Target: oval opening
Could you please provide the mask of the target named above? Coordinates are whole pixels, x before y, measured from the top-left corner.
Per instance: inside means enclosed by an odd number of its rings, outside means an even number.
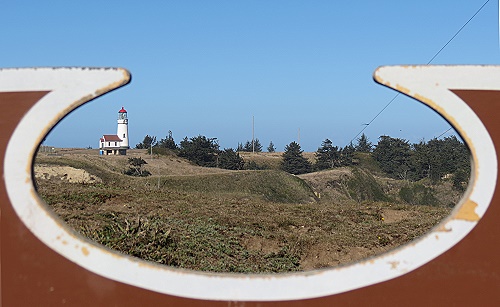
[[[475,226],[488,207],[496,180],[496,157],[491,140],[483,125],[458,96],[450,94],[449,88],[484,89],[485,83],[495,89],[500,70],[487,67],[386,67],[378,69],[374,78],[382,84],[390,84],[388,80],[401,80],[403,88],[414,88],[416,92],[404,92],[410,96],[418,96],[434,109],[443,110],[442,116],[459,128],[474,156],[472,180],[464,196],[450,216],[419,239],[394,251],[348,265],[290,274],[210,274],[164,266],[132,257],[124,256],[89,241],[71,231],[45,209],[45,205],[34,192],[31,173],[25,171],[33,166],[33,155],[47,131],[63,116],[65,111],[84,103],[95,96],[83,96],[88,92],[98,95],[125,83],[129,77],[123,70],[47,69],[20,71],[24,81],[28,76],[36,80],[49,80],[52,85],[45,85],[43,89],[54,89],[42,99],[24,116],[10,139],[5,158],[5,182],[12,206],[20,219],[42,242],[58,253],[89,271],[114,280],[157,292],[185,297],[220,300],[280,300],[301,299],[335,294],[370,285],[403,275],[425,264],[454,246]],[[67,97],[62,97],[59,91],[67,81],[74,88],[81,86],[73,80],[96,75],[106,78],[80,91],[63,91]],[[478,84],[477,79],[469,77],[487,71],[489,78]],[[10,75],[19,75],[17,70],[2,72],[7,81]],[[40,110],[44,110],[45,121],[37,121]],[[464,77],[458,81],[448,76],[457,74]],[[191,287],[193,282],[208,287]],[[98,201],[102,197],[98,194],[93,194]],[[300,177],[289,175],[300,182]],[[46,78],[46,74],[50,74],[55,78]],[[53,102],[56,108],[48,108]],[[152,178],[140,177],[145,181]],[[413,83],[421,78],[421,83]],[[32,131],[41,131],[38,135]]]
[[[449,215],[464,193],[470,176],[470,151],[453,131],[439,138],[414,142],[399,136],[382,135],[374,140],[363,134],[352,144],[342,146],[331,141],[325,135],[315,150],[304,151],[294,140],[281,150],[261,143],[258,138],[247,140],[243,137],[232,149],[220,147],[221,139],[205,136],[202,130],[198,135],[175,140],[175,128],[164,133],[165,137],[148,135],[131,140],[129,150],[122,143],[123,108],[116,107],[117,114],[107,114],[111,126],[118,125],[117,132],[107,131],[95,136],[102,148],[64,148],[41,144],[35,160],[34,173],[38,193],[54,212],[69,226],[85,237],[116,251],[148,261],[173,267],[205,272],[254,274],[299,272],[348,265],[395,249],[409,243],[427,233]],[[137,122],[146,120],[130,115],[129,120]],[[438,117],[434,111],[427,109],[429,116]]]
[[[463,198],[448,218],[419,239],[394,251],[348,265],[334,268],[287,274],[224,274],[204,273],[158,265],[111,251],[78,235],[47,210],[46,205],[34,191],[32,173],[25,171],[33,168],[33,158],[39,144],[47,133],[68,111],[100,95],[128,82],[129,78],[127,71],[116,69],[79,69],[71,68],[2,70],[0,74],[4,90],[23,96],[22,92],[37,90],[46,93],[23,117],[10,138],[5,155],[4,166],[5,185],[12,207],[22,223],[44,244],[70,261],[89,271],[118,282],[161,293],[197,299],[267,301],[304,299],[336,294],[371,285],[404,275],[427,263],[451,248],[466,236],[477,224],[485,213],[491,200],[496,182],[497,159],[492,140],[481,121],[455,92],[459,89],[467,89],[466,100],[473,94],[481,98],[485,92],[490,98],[494,95],[484,89],[497,89],[500,70],[496,67],[470,66],[419,66],[413,67],[381,67],[375,73],[376,82],[389,86],[394,83],[408,96],[417,97],[436,110],[460,131],[470,148],[473,156],[473,168],[472,179]],[[479,74],[488,78],[476,78]]]

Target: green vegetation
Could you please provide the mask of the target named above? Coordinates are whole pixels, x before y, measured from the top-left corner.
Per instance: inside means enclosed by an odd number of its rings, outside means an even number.
[[[239,170],[243,169],[244,165],[244,161],[243,160],[237,152],[230,148],[231,149],[226,149],[222,151],[218,154],[217,161],[217,167],[230,170]]]
[[[373,144],[369,141],[367,136],[363,133],[357,140],[357,144],[355,147],[356,152],[362,152],[367,153],[371,152],[373,148]]]
[[[424,205],[435,206],[439,205],[439,201],[434,195],[432,187],[427,187],[419,183],[409,183],[408,185],[401,188],[399,194],[402,200],[409,204],[414,205]]]
[[[109,217],[110,222],[100,230],[87,226],[80,227],[82,234],[108,247],[133,256],[158,263],[184,268],[188,268],[206,271],[247,273],[256,271],[267,272],[297,271],[299,264],[299,258],[286,246],[277,251],[263,254],[256,251],[248,251],[240,242],[241,236],[248,233],[246,229],[224,226],[213,220],[196,219],[188,222],[166,217],[138,218],[134,221],[120,220],[115,214]]]
[[[342,149],[341,154],[341,164],[345,166],[352,165],[354,164],[354,160],[355,148],[352,144],[349,144]]]
[[[300,203],[310,201],[314,196],[310,187],[299,178],[280,171],[269,170],[263,171],[247,171],[205,175],[191,176],[179,176],[162,178],[161,185],[163,189],[205,194],[217,193],[217,195],[222,196],[226,194],[246,196],[263,200],[284,203]],[[154,185],[154,179],[151,179],[151,185]]]
[[[444,178],[451,178],[454,188],[458,191],[465,191],[466,182],[470,174],[470,158],[467,146],[454,136],[411,144],[406,140],[383,135],[375,147],[364,133],[357,140],[357,145],[350,144],[342,148],[333,145],[331,140],[325,139],[315,153],[314,162],[304,158],[299,144],[292,142],[286,146],[280,163],[279,168],[293,174],[300,174],[353,165],[366,158],[363,154],[372,156],[378,165],[378,169],[385,175],[396,179],[418,181],[428,177],[434,185]],[[254,160],[244,160],[239,153],[254,152],[258,153],[262,152],[262,146],[258,138],[238,144],[236,151],[231,148],[220,150],[217,138],[210,138],[200,135],[189,139],[185,137],[177,147],[170,130],[167,137],[157,142],[155,136],[146,135],[142,143],[137,144],[136,148],[143,149],[152,148],[152,152],[161,155],[176,154],[180,157],[185,158],[200,166],[239,170],[243,169],[258,170],[276,168],[268,164],[260,163]],[[270,154],[276,151],[272,140],[267,149]]]
[[[381,136],[377,145],[373,152],[373,157],[379,164],[381,169],[392,178],[401,179],[409,179],[411,151],[411,144],[406,140],[396,138],[392,138],[388,136]]]
[[[144,160],[145,159],[134,157],[128,159],[129,167],[125,172],[124,170],[124,174],[131,176],[145,177],[151,175],[151,173],[143,168],[143,166],[148,163]]]
[[[178,156],[189,160],[200,166],[211,167],[217,167],[217,156],[219,152],[219,146],[215,138],[208,138],[204,136],[198,135],[200,136],[189,138],[185,137],[180,143]]]
[[[339,151],[337,146],[333,146],[332,140],[326,139],[322,142],[320,149],[319,147],[315,154],[316,162],[314,166],[316,170],[320,170],[329,169],[337,166],[341,166],[341,162],[340,158],[341,154]]]
[[[267,151],[270,153],[272,153],[276,151],[276,150],[275,146],[271,140],[267,148]]]
[[[411,144],[407,140],[382,136],[375,147],[363,133],[356,143],[340,148],[326,138],[315,153],[304,153],[299,144],[293,142],[286,146],[284,153],[274,153],[274,144],[270,143],[265,154],[259,142],[238,144],[238,150],[219,148],[217,139],[201,136],[185,138],[176,146],[170,130],[167,137],[157,142],[156,137],[147,135],[128,156],[104,156],[81,154],[37,157],[37,163],[49,167],[69,166],[86,171],[100,180],[72,183],[63,175],[50,177],[48,173],[38,177],[37,188],[42,198],[65,222],[88,238],[115,250],[150,261],[182,268],[205,271],[248,273],[273,273],[299,271],[345,264],[383,252],[409,242],[425,233],[446,217],[465,189],[470,172],[469,154],[466,146],[454,137]],[[147,163],[140,155],[151,153]]]
[[[426,178],[435,184],[447,177],[452,177],[455,189],[464,191],[464,184],[470,175],[470,154],[466,145],[458,140],[455,136],[447,137],[441,140],[433,139],[429,141],[411,145],[408,141],[387,136],[381,136],[373,154],[374,159],[378,162],[381,169],[392,178],[402,179],[416,181]]]
[[[378,183],[370,172],[364,170],[357,167],[352,168],[352,177],[347,183],[348,190],[350,197],[360,203],[366,201],[389,201],[389,197],[385,194],[379,183]]]
[[[325,139],[321,145],[315,153],[316,163],[315,161],[314,168],[316,170],[320,170],[331,169],[335,167],[349,166],[353,164],[354,160],[355,147],[351,144],[340,149],[336,146],[334,146],[331,140]]]
[[[312,168],[311,162],[306,159],[302,154],[303,152],[299,144],[295,142],[291,142],[290,144],[285,147],[285,151],[283,154],[283,158],[282,162],[281,169],[289,173],[297,175],[306,173],[311,172]]]
[[[38,192],[51,208],[70,226],[92,240],[123,253],[162,264],[203,271],[249,273],[267,272],[272,273],[314,269],[345,264],[383,252],[406,243],[420,236],[434,226],[450,212],[449,203],[456,203],[460,195],[452,191],[452,181],[430,187],[430,180],[414,184],[410,182],[381,177],[382,172],[369,153],[355,152],[353,158],[358,164],[294,176],[279,169],[282,154],[259,153],[242,155],[245,162],[255,161],[260,165],[268,165],[270,169],[254,171],[234,171],[198,167],[180,158],[172,151],[163,156],[154,157],[141,167],[153,174],[148,177],[124,176],[123,171],[129,166],[128,157],[81,154],[37,157],[37,163],[52,167],[68,165],[85,170],[102,179],[102,183],[71,183],[58,177],[37,179]],[[130,150],[130,157],[140,157],[144,150]],[[299,151],[303,157],[314,158],[313,154]]]
[[[156,145],[157,148],[173,150],[177,150],[177,146],[172,135],[172,131],[168,131],[168,136],[166,136],[166,138],[160,140]]]
[[[246,141],[244,145],[242,143],[238,143],[237,151],[240,152],[262,152],[262,149],[263,147],[258,138],[257,138],[252,141]]]
[[[156,136],[152,136],[146,135],[141,143],[136,144],[135,148],[138,149],[148,149],[152,147],[157,145],[156,138]]]

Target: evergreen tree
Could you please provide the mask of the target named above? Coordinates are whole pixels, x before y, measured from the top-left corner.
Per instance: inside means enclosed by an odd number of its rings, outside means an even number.
[[[453,175],[457,174],[457,182],[470,175],[470,154],[467,146],[460,141],[455,136],[451,136],[440,140],[435,138],[426,143],[422,141],[420,143],[412,145],[413,152],[411,162],[415,172],[413,180],[418,180],[424,178],[430,178],[434,183],[440,180],[446,175]]]
[[[299,144],[295,142],[291,142],[290,144],[286,146],[283,154],[283,158],[281,166],[282,170],[283,170],[292,174],[301,174],[310,172],[312,170],[312,166],[311,162],[306,159],[302,154],[303,152]]]
[[[156,136],[152,136],[146,135],[144,138],[142,143],[136,144],[135,148],[138,149],[148,149],[151,147],[156,145]]]
[[[354,147],[351,142],[350,144],[345,146],[344,148],[340,150],[340,166],[348,166],[353,164],[354,155],[355,151],[355,147]]]
[[[170,149],[174,150],[177,149],[177,146],[174,140],[172,135],[172,131],[169,130],[168,133],[168,137],[167,135],[165,139],[161,139],[157,144],[158,147],[163,148]]]
[[[471,154],[469,149],[465,143],[461,142],[454,136],[451,137],[455,139],[449,140],[455,144],[455,148],[454,152],[456,163],[456,168],[453,173],[453,186],[459,190],[464,191],[467,185],[471,175]],[[465,185],[462,184],[465,183]]]
[[[453,174],[459,170],[459,169],[463,170],[466,174],[470,174],[470,152],[466,145],[459,140],[456,136],[452,135],[441,140],[443,148],[442,152],[443,152],[441,163],[443,167],[443,175],[449,174]]]
[[[409,179],[412,177],[410,173],[411,167],[411,147],[408,141],[403,139],[389,137],[384,135],[380,137],[377,145],[373,152],[373,157],[378,163],[381,169],[393,178],[400,179]]]
[[[237,148],[237,152],[243,152],[245,151],[244,147],[242,143],[238,143]]]
[[[246,141],[245,145],[243,146],[241,151],[250,152],[262,152],[262,146],[258,138],[254,139],[253,144],[252,141]]]
[[[245,145],[243,147],[243,151],[248,152],[252,152],[252,147],[253,149],[252,142],[250,141],[246,141]]]
[[[231,148],[227,149],[225,149],[218,154],[218,158],[217,165],[220,168],[232,170],[238,170],[243,169],[244,163],[243,159],[240,156],[240,155]]]
[[[263,147],[258,138],[257,137],[254,141],[254,151],[257,152],[262,152],[262,149]]]
[[[178,155],[191,161],[201,166],[212,167],[216,167],[217,161],[217,156],[219,153],[219,146],[215,138],[209,138],[200,135],[189,139],[186,137],[180,142],[180,146]]]
[[[340,165],[340,153],[337,146],[333,146],[331,140],[325,139],[321,145],[316,152],[315,155],[316,158],[315,169],[322,170],[332,168]]]
[[[435,166],[435,155],[433,155],[428,144],[423,141],[419,141],[421,142],[412,145],[411,165],[413,170],[412,178],[411,179],[416,181],[425,178],[429,178],[434,177],[433,174]]]
[[[373,147],[372,143],[368,140],[367,136],[363,133],[360,138],[357,139],[357,143],[358,142],[355,148],[355,151],[358,152],[367,152],[365,153],[371,152]]]
[[[470,177],[470,167],[468,172],[467,169],[462,168],[458,168],[453,175],[452,179],[453,181],[453,187],[458,190],[462,192],[465,191],[466,184],[465,186],[464,183],[467,183]]]
[[[270,154],[271,153],[275,152],[275,147],[272,141],[270,141],[268,148],[267,146],[267,150]]]

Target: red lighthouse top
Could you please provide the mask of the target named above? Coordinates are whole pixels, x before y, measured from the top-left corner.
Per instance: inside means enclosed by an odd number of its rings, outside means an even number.
[[[124,109],[123,105],[120,111],[119,109],[119,113],[126,113],[128,112]]]

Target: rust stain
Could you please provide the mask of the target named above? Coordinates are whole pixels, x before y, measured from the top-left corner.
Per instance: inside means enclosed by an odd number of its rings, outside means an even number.
[[[411,96],[413,96],[409,94],[410,92],[410,90],[409,89],[402,86],[398,84],[396,85],[395,85],[394,89],[395,89],[400,92],[407,95]]]
[[[412,95],[412,97],[413,97],[419,101],[431,107],[432,108],[437,112],[442,115],[447,115],[447,114],[444,109],[438,106],[433,100],[419,94]]]
[[[118,88],[129,83],[131,80],[131,74],[125,69],[119,69],[117,70],[121,70],[123,75],[123,79],[122,79],[96,91],[95,94],[96,96],[100,96],[108,92]]]
[[[438,225],[440,226],[436,228],[436,231],[441,232],[450,232],[453,230],[450,228],[446,228],[446,225],[442,224],[443,225]],[[436,237],[437,239],[437,234]]]
[[[399,261],[389,261],[391,262],[387,262],[391,265],[391,269],[397,269],[397,268],[400,263]]]
[[[480,218],[475,211],[478,205],[474,202],[471,200],[467,200],[460,208],[458,212],[455,214],[453,218],[456,219],[464,220],[466,221],[477,222]]]
[[[82,253],[86,256],[88,256],[90,252],[89,251],[86,247],[82,247],[81,249]]]

